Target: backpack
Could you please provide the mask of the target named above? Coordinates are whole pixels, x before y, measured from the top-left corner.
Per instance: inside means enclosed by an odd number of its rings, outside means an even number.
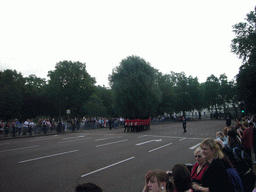
[[[240,177],[236,169],[232,167],[228,168],[227,167],[226,171],[228,175],[229,182],[230,188],[233,190],[231,191],[240,192],[244,192],[243,187],[243,185]]]

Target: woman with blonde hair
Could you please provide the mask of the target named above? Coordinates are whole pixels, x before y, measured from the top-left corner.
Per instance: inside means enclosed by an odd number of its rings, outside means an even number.
[[[208,166],[208,165],[205,159],[202,154],[202,149],[199,147],[197,147],[194,152],[194,154],[196,162],[193,166],[193,167],[191,171],[191,175],[192,181],[197,183],[200,184],[203,182],[201,181],[203,173],[205,172]]]
[[[231,167],[229,163],[223,159],[226,159],[218,144],[213,140],[215,139],[206,138],[208,139],[203,140],[200,146],[202,150],[202,153],[209,165],[207,169],[204,173],[202,177],[202,186],[199,185],[195,183],[193,184],[193,188],[198,191],[209,192],[230,192],[235,190],[233,189],[232,189],[228,183],[229,183],[228,175],[226,171],[226,169]]]

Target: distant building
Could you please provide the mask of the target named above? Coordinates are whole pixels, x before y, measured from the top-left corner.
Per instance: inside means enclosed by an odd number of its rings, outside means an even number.
[[[218,117],[221,118],[225,118],[225,114],[230,114],[232,118],[235,118],[236,116],[236,110],[237,112],[237,116],[241,116],[242,114],[238,105],[237,103],[235,106],[235,110],[234,107],[231,105],[233,104],[226,104],[225,108],[225,110],[223,106],[217,107]],[[207,119],[214,118],[216,114],[216,111],[214,106],[212,106],[208,109],[203,109],[201,112],[201,118],[203,119]],[[199,111],[195,110],[191,111],[186,111],[185,114],[187,118],[196,119],[200,118],[199,117]],[[183,115],[183,113],[181,112],[179,113],[175,113],[174,112],[173,117],[179,117]]]

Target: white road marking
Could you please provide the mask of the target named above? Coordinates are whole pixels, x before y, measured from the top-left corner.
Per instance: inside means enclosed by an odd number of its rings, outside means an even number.
[[[32,148],[39,147],[39,145],[35,145],[35,146],[26,147],[20,148],[11,149],[0,151],[1,152],[6,152],[19,150],[28,149]]]
[[[172,144],[173,143],[168,143],[170,144],[167,144],[163,146],[156,148],[152,150],[148,151],[149,153],[157,150],[163,148]]]
[[[126,159],[113,164],[107,166],[99,169],[83,175],[80,177],[85,177],[92,174],[103,170],[114,166],[125,162],[131,160],[135,158],[136,157],[133,157]]]
[[[201,143],[199,143],[189,148],[190,149],[194,149],[198,147]]]
[[[24,163],[37,160],[48,158],[62,155],[72,153],[79,151],[80,150],[72,150],[74,151],[70,151],[56,154],[45,156],[32,159],[21,161],[17,163]]]
[[[0,145],[9,145],[11,143],[1,143]]]
[[[124,136],[119,136],[121,137],[111,137],[107,138],[97,139],[94,141],[99,141],[104,140],[116,138],[122,138]]]
[[[97,145],[96,147],[99,147],[113,144],[123,142],[129,140],[127,139],[119,141],[103,144],[101,145]]]
[[[157,140],[152,140],[141,143],[136,144],[137,146],[145,144],[152,142],[159,142],[163,140],[161,139]]]
[[[184,136],[182,137],[168,136],[154,135],[147,135],[145,136],[156,137],[169,138],[175,138],[173,139],[177,138],[175,139],[180,139],[184,138]],[[186,137],[186,139],[193,139],[198,140],[202,140],[205,138],[196,138]]]
[[[90,138],[85,138],[72,140],[69,140],[58,142],[59,144],[64,143],[72,142],[79,141],[87,139],[92,139],[92,137]]]
[[[185,139],[187,138],[183,138],[178,141],[186,140]]]
[[[76,137],[72,137],[64,138],[61,140],[67,140],[79,138],[83,138],[85,136],[78,136]]]
[[[147,137],[147,135],[142,135],[144,136],[140,136],[137,138]]]
[[[30,140],[30,142],[38,141],[42,141],[47,140],[56,139],[56,137],[54,138],[42,138]]]

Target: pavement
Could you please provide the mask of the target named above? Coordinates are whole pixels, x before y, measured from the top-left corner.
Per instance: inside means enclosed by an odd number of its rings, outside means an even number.
[[[3,134],[1,135],[0,136],[0,140],[18,139],[21,138],[29,138],[40,137],[52,135],[61,134],[67,134],[78,133],[82,133],[86,131],[88,131],[91,129],[82,129],[78,130],[75,130],[73,133],[72,130],[68,130],[64,132],[60,132],[60,133],[55,130],[51,131],[53,132],[47,132],[45,135],[42,131],[41,133],[37,133],[33,132],[31,137],[27,132],[26,135],[20,134],[22,135],[18,135],[16,134],[14,138],[10,132],[7,136]],[[115,133],[122,132],[123,132],[123,127],[121,127],[112,130],[115,130]],[[256,164],[253,164],[253,171],[256,176]],[[254,154],[252,150],[252,159],[255,160],[256,158],[255,152]],[[100,128],[102,129],[109,130],[109,128]],[[255,184],[255,189],[256,187],[256,182]]]

